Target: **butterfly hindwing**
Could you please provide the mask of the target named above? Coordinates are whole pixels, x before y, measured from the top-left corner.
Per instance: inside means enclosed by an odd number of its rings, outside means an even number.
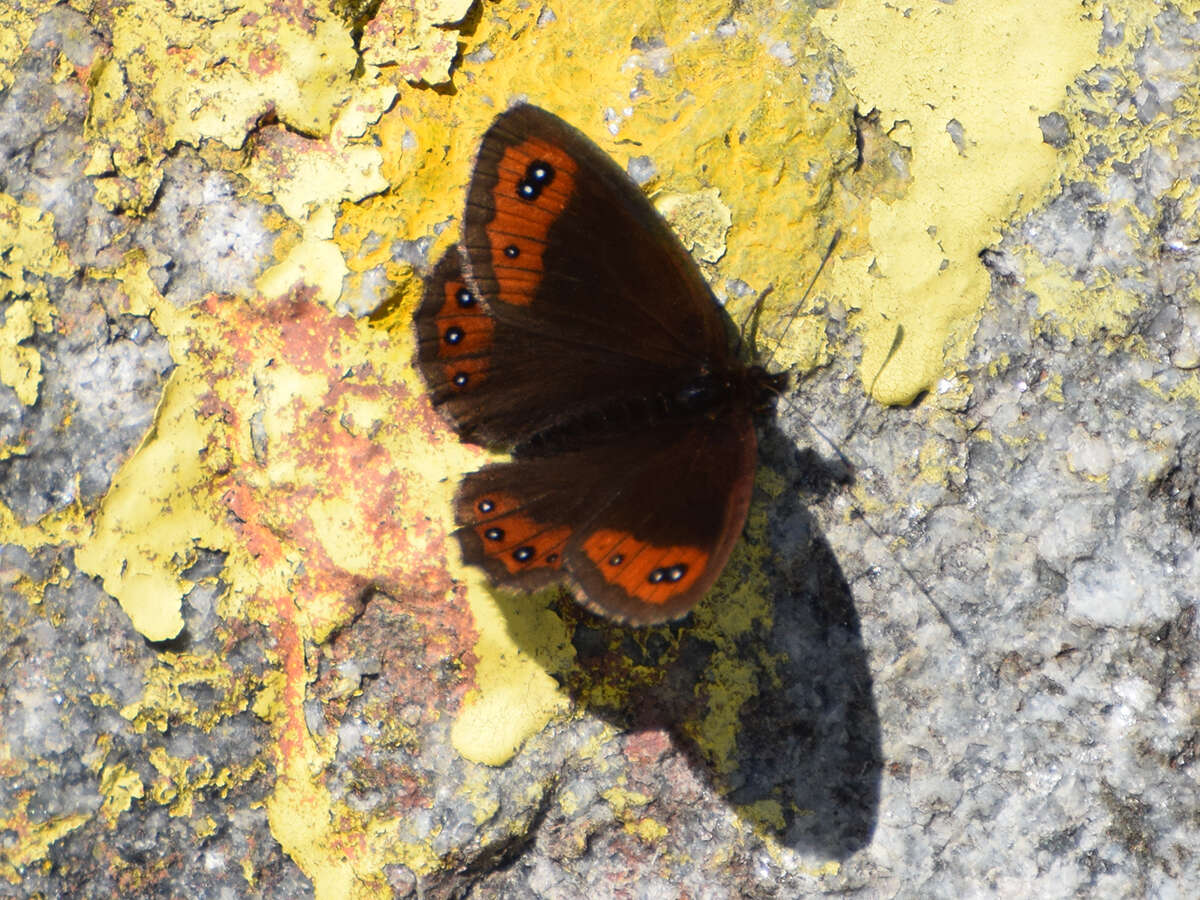
[[[556,456],[493,464],[464,478],[456,502],[457,535],[466,562],[482,567],[495,584],[529,590],[565,579],[584,604],[608,616],[641,625],[677,617],[696,603],[716,580],[741,532],[754,475],[755,436],[748,417],[661,426],[635,440],[601,445]]]

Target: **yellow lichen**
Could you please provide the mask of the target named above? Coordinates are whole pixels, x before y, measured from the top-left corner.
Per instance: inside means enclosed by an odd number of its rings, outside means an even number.
[[[184,624],[180,611],[181,598],[192,585],[181,575],[195,560],[199,548],[223,549],[233,543],[226,526],[205,500],[215,461],[207,454],[209,426],[195,417],[197,383],[189,379],[187,369],[177,369],[167,384],[152,431],[140,450],[121,468],[105,496],[91,536],[76,550],[75,561],[80,569],[102,579],[105,590],[119,601],[139,632],[154,641],[175,638]]]
[[[40,354],[33,348],[21,343],[34,336],[36,330],[52,330],[54,314],[47,291],[45,278],[66,278],[72,268],[55,237],[53,215],[21,204],[8,195],[0,194],[0,245],[6,249],[0,256],[0,301],[9,300],[0,317],[0,382],[12,388],[23,405],[31,406],[37,401],[42,375]],[[18,448],[3,448],[4,456]]]
[[[1059,163],[1055,150],[1043,142],[1037,118],[1063,105],[1069,83],[1095,59],[1100,22],[1087,8],[1066,0],[1049,4],[1029,1],[986,7],[934,3],[904,7],[853,0],[817,14],[817,21],[851,63],[850,86],[864,108],[877,108],[885,121],[909,123],[912,180],[905,196],[871,202],[869,225],[871,253],[833,267],[830,277],[832,291],[862,306],[855,323],[864,330],[863,381],[870,384],[891,346],[897,323],[903,326],[905,340],[873,386],[873,396],[885,403],[907,404],[963,358],[991,282],[977,255],[1000,237],[1000,228],[1017,210],[1028,209],[1052,188]]]
[[[472,610],[480,636],[474,649],[479,661],[476,670],[478,689],[468,698],[453,725],[451,738],[455,748],[467,759],[492,766],[502,765],[513,756],[528,737],[541,731],[551,719],[568,708],[568,701],[556,682],[537,660],[546,657],[561,659],[560,669],[565,667],[572,652],[560,619],[547,607],[533,602],[520,604],[520,609],[505,616],[478,577],[470,594]]]
[[[57,0],[42,0],[38,2],[0,5],[0,93],[7,91],[14,81],[13,67],[20,57],[36,27],[38,19],[45,11],[56,5]]]
[[[144,787],[138,774],[123,764],[117,764],[105,767],[100,778],[100,789],[104,797],[101,809],[101,815],[110,827],[114,826],[120,815],[129,809],[134,799],[141,799],[144,795]]]
[[[457,43],[454,32],[444,27],[461,21],[468,13],[474,0],[383,0],[364,29],[360,44],[365,62],[374,66],[397,67],[406,80],[434,85],[446,83],[449,79],[451,65],[457,53]]]
[[[12,388],[23,405],[31,406],[36,402],[41,378],[41,359],[36,350],[19,345],[34,335],[34,325],[32,315],[33,304],[28,301],[16,301],[3,310],[3,321],[0,325],[0,382]]]

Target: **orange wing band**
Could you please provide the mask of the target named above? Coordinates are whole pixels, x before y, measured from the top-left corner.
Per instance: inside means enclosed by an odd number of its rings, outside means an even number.
[[[710,555],[698,547],[678,546],[659,547],[638,540],[630,533],[601,529],[589,536],[583,543],[583,549],[588,558],[596,565],[604,579],[622,588],[626,593],[644,603],[659,606],[691,588],[704,571]]]
[[[478,537],[486,556],[497,559],[514,575],[541,568],[562,569],[563,549],[572,533],[568,526],[545,527],[530,517],[512,511],[517,505],[514,499],[505,495],[490,494],[474,500],[474,510],[478,514],[491,516],[485,520],[472,523],[471,527]],[[479,508],[484,504],[491,504],[491,508],[485,512]]]
[[[489,241],[492,265],[503,302],[524,306],[532,302],[542,276],[544,251],[549,230],[565,209],[575,189],[576,162],[560,148],[542,139],[532,138],[506,149],[497,166],[497,182],[493,198],[495,206],[494,218],[484,227]],[[519,192],[531,164],[541,161],[553,167],[554,176],[534,200],[522,199]]]

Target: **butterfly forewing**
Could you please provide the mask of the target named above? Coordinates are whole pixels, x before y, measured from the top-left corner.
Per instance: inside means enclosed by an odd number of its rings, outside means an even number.
[[[615,400],[683,382],[702,368],[725,369],[732,363],[724,320],[696,266],[645,197],[618,166],[575,129],[543,110],[522,105],[498,117],[486,134],[477,159],[465,213],[462,249],[467,278],[488,304],[498,322],[493,357],[504,359],[506,399],[496,403],[489,388],[481,391],[478,434],[486,442],[511,446],[569,416],[612,405]]]
[[[462,276],[457,249],[451,249],[439,262],[426,282],[423,300],[415,318],[417,334],[417,362],[424,379],[429,386],[434,404],[446,410],[452,420],[460,421],[474,401],[464,399],[482,388],[487,380],[494,343],[495,321],[477,293],[470,289]]]

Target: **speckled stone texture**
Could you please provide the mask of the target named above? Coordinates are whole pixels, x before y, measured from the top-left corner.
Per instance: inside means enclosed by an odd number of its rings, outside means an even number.
[[[72,545],[51,543],[31,552],[13,544],[0,545],[0,730],[10,756],[0,762],[0,897],[242,896],[252,882],[263,896],[311,896],[311,885],[270,836],[263,802],[274,776],[258,762],[267,729],[249,710],[230,711],[228,701],[204,686],[169,699],[154,690],[179,653],[221,654],[250,685],[264,677],[263,633],[251,625],[223,622],[215,611],[222,557],[203,554],[191,571],[198,583],[185,602],[186,638],[171,644],[151,645],[134,630],[113,599],[74,567]],[[16,67],[14,84],[0,95],[0,189],[26,206],[53,212],[57,239],[67,245],[73,273],[46,286],[57,313],[56,328],[33,335],[43,374],[37,404],[23,408],[9,387],[0,385],[0,441],[22,449],[0,460],[0,498],[20,524],[31,524],[77,503],[93,509],[119,466],[146,435],[172,362],[164,341],[147,318],[122,314],[110,285],[86,277],[87,268],[112,265],[127,251],[166,241],[173,263],[159,272],[160,289],[172,296],[171,279],[182,280],[179,303],[194,301],[213,271],[208,253],[191,275],[189,251],[198,248],[188,223],[215,214],[194,197],[179,195],[228,176],[202,172],[183,154],[171,164],[157,212],[139,221],[126,220],[93,203],[82,139],[86,102],[76,83],[52,77],[60,53],[82,67],[100,50],[105,36],[77,13],[61,5],[45,14]],[[179,703],[205,728],[173,721],[172,702]],[[187,760],[186,772],[161,768],[165,758]],[[239,205],[217,205],[216,215],[239,215]],[[135,780],[144,786],[132,797],[120,785]],[[0,297],[0,316],[19,297]],[[189,784],[185,804],[178,787]]]
[[[458,660],[437,658],[406,602],[379,594],[365,598],[355,623],[314,648],[308,728],[338,746],[324,779],[334,801],[367,817],[405,812],[402,840],[432,847],[442,864],[433,874],[389,864],[379,893],[405,897],[788,897],[827,893],[873,897],[1190,897],[1200,882],[1200,680],[1197,621],[1200,419],[1194,387],[1200,356],[1200,136],[1194,131],[1120,165],[1107,146],[1080,148],[1091,172],[980,252],[993,284],[963,371],[909,409],[881,408],[864,400],[844,310],[828,309],[828,333],[847,350],[833,365],[809,375],[761,438],[762,460],[784,489],[756,495],[775,554],[767,572],[730,571],[728,578],[766,578],[775,616],[737,648],[752,664],[731,760],[713,758],[687,727],[732,689],[714,686],[718,650],[681,625],[643,631],[616,629],[566,606],[576,665],[555,675],[576,703],[502,769],[471,765],[450,747],[450,719],[426,714],[462,688]],[[220,617],[222,555],[202,554],[179,641],[153,645],[139,636],[111,597],[74,567],[70,534],[34,550],[0,546],[0,728],[10,755],[0,761],[0,896],[308,897],[312,884],[274,840],[262,802],[275,784],[262,747],[271,737],[243,698],[268,678],[267,635],[252,623]],[[59,327],[34,337],[45,376],[32,409],[0,385],[0,443],[23,449],[0,460],[0,498],[23,527],[78,503],[91,510],[150,426],[172,359],[150,320],[126,315],[85,272],[140,249],[163,295],[183,307],[210,291],[249,292],[254,276],[234,235],[265,216],[229,176],[182,147],[169,159],[158,198],[144,217],[121,217],[94,203],[82,143],[85,97],[52,72],[59,50],[83,66],[106,44],[104,29],[62,5],[46,13],[0,100],[0,191],[50,212],[76,272],[51,285]],[[1117,127],[1153,119],[1200,70],[1200,25],[1168,8],[1155,35],[1129,34],[1109,14],[1104,40],[1140,45],[1141,88],[1088,114]],[[1114,279],[1135,304],[1106,335],[1078,339],[1056,328],[1022,277],[1026,259],[1055,260],[1086,285]],[[160,694],[166,672],[203,653],[234,661],[238,677],[226,693]],[[1041,122],[1048,145],[1072,151],[1071,120],[1057,113]],[[863,513],[851,501],[851,483],[878,501]],[[1120,82],[1121,73],[1091,71],[1086,82]],[[1131,201],[1153,227],[1143,228],[1124,213]],[[120,784],[137,780],[145,790],[123,797]]]
[[[33,832],[49,837],[45,858],[17,867],[19,882],[0,886],[0,895],[29,897],[242,896],[248,891],[243,864],[255,873],[264,896],[311,896],[310,884],[270,837],[262,800],[272,785],[272,773],[244,765],[260,753],[266,730],[251,712],[224,713],[225,699],[204,687],[181,698],[209,727],[203,729],[173,721],[170,710],[146,700],[168,648],[151,646],[131,629],[117,606],[54,547],[32,556],[18,547],[0,549],[0,627],[5,638],[0,655],[0,726],[14,754],[0,779],[0,803],[7,825],[0,833],[0,859],[13,859]],[[212,597],[221,587],[214,577],[189,596],[191,650],[217,650],[234,662],[250,682],[263,673],[262,634],[251,630],[238,634],[212,620]],[[111,784],[135,773],[148,788],[124,810]],[[165,772],[156,765],[164,754],[188,761],[186,772]],[[53,580],[34,604],[23,588],[26,583]],[[200,788],[181,806],[177,785],[183,780]],[[139,706],[132,722],[123,714]]]

